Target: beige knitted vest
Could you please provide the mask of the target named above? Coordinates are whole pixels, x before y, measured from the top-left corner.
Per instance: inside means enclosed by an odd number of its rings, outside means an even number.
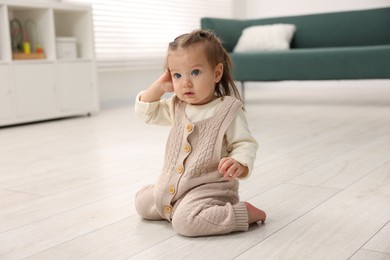
[[[174,98],[175,114],[175,119],[167,141],[165,155],[165,160],[162,172],[155,186],[154,194],[154,198],[157,209],[161,216],[168,220],[171,220],[171,215],[175,208],[175,203],[194,187],[198,187],[203,184],[225,182],[224,188],[229,181],[224,180],[218,170],[218,165],[221,158],[221,153],[222,149],[226,149],[226,144],[224,140],[224,136],[227,129],[239,111],[242,107],[242,103],[233,97],[226,96],[214,116],[197,122],[193,122],[188,119],[185,113],[185,109],[186,103],[181,101],[176,97]],[[236,185],[232,181],[231,186]]]

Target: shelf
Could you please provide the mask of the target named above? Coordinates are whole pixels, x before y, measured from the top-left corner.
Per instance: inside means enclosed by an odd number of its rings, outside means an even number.
[[[54,61],[55,60],[41,59],[25,59],[23,60],[13,60],[12,64],[14,65],[25,64],[43,64],[52,63],[53,65]]]
[[[10,125],[84,114],[89,114],[99,109],[97,86],[92,17],[91,7],[87,5],[45,1],[13,0],[0,0],[0,126]],[[71,49],[60,49],[62,42],[55,41],[59,37],[69,37],[64,41],[71,39]],[[27,42],[31,45],[30,52],[22,47]],[[43,54],[36,50],[37,44],[43,48]],[[57,50],[63,51],[61,56],[57,55]],[[77,51],[73,48],[77,45]]]
[[[92,25],[89,18],[92,14],[88,11],[84,10],[79,11],[69,10],[54,10],[55,37],[68,37],[75,38],[76,42],[77,52],[77,58],[92,58],[94,52],[92,42],[93,36],[91,30],[88,30]]]
[[[32,59],[34,60],[39,59],[46,59],[46,57],[44,53],[27,53],[29,54],[23,53],[13,53],[12,56],[14,60],[27,60]]]
[[[90,58],[77,58],[75,59],[58,59],[57,62],[59,64],[67,63],[86,62],[92,62],[92,59]]]
[[[14,22],[14,29],[10,33],[16,35],[15,39],[23,42],[18,44],[21,45],[26,41],[30,43],[32,53],[36,52],[36,48],[39,46],[42,47],[45,54],[48,59],[53,59],[55,50],[54,41],[54,31],[53,25],[52,14],[51,9],[47,8],[22,6],[16,6],[8,5],[8,12],[9,20]],[[13,51],[16,51],[18,45],[16,40],[13,42],[11,42]],[[18,33],[18,29],[20,31],[18,24],[22,27],[22,32]]]

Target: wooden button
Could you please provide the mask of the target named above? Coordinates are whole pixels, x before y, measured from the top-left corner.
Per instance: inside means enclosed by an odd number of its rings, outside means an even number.
[[[181,174],[181,172],[182,174],[184,170],[183,166],[180,165],[177,169],[177,172]]]
[[[189,123],[186,127],[187,132],[191,132],[193,130],[193,126],[190,124]]]
[[[184,147],[184,151],[187,153],[190,152],[191,148],[189,145],[185,145]]]
[[[165,206],[164,209],[166,213],[171,213],[172,211],[172,207],[170,206]]]
[[[175,188],[172,186],[168,188],[168,192],[171,194],[174,194],[175,192]]]

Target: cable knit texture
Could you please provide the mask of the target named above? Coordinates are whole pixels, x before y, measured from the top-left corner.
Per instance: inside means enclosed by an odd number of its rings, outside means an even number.
[[[218,165],[221,158],[221,151],[227,147],[224,141],[224,134],[242,105],[237,99],[227,96],[223,100],[215,115],[210,118],[196,122],[192,122],[186,117],[185,110],[186,103],[181,101],[177,98],[173,100],[175,107],[175,119],[166,146],[165,160],[162,172],[156,184],[145,187],[136,194],[136,209],[141,216],[147,219],[153,220],[161,218],[172,222],[173,228],[180,234],[187,236],[198,236],[222,234],[238,231],[246,231],[248,227],[248,220],[247,211],[244,203],[239,201],[238,188],[239,184],[238,180],[232,181],[224,180],[218,170]]]

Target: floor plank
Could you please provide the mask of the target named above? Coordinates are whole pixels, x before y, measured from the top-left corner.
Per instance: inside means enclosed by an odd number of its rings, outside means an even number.
[[[390,157],[390,135],[383,135],[370,141],[365,144],[358,147],[316,168],[301,174],[289,181],[291,183],[327,187],[341,189],[345,188],[352,184],[370,172],[388,161]]]
[[[135,191],[135,190],[148,182],[152,182],[152,177],[148,178],[141,178],[141,176],[135,178],[129,174],[125,174],[112,178],[104,179],[88,185],[82,186],[51,196],[40,197],[27,204],[15,205],[0,209],[0,233],[15,229],[25,225],[33,223],[45,218],[59,214],[62,214],[68,211],[112,196],[118,194],[131,190]],[[133,198],[129,198],[129,204],[131,199]]]
[[[390,220],[375,236],[368,241],[368,243],[363,246],[363,250],[364,249],[386,253],[390,255]]]
[[[0,234],[0,250],[2,257],[12,259],[22,259],[55,246],[66,242],[104,227],[120,221],[135,215],[134,205],[133,201],[134,195],[134,191],[119,194],[115,196],[71,210],[41,220],[4,233]]]
[[[359,250],[354,256],[349,259],[352,260],[390,260],[390,254],[386,253],[372,251],[366,250]]]
[[[134,216],[112,224],[95,232],[90,233],[77,239],[68,242],[54,247],[25,259],[28,260],[75,259],[125,259],[136,253],[151,247],[175,235],[169,223],[167,222],[148,222],[140,221],[139,216]]]
[[[238,259],[282,259],[286,258],[297,259],[346,259],[351,256],[385,224],[390,220],[390,177],[390,161],[388,163],[377,169],[360,181],[349,187],[300,218],[274,235],[242,254]]]

